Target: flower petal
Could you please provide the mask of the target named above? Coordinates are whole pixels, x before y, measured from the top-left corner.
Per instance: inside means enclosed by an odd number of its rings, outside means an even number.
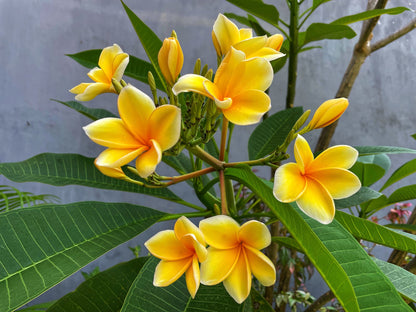
[[[180,278],[191,265],[192,263],[192,257],[187,258],[175,261],[169,261],[161,260],[157,266],[155,270],[153,285],[158,287],[162,287],[167,286],[173,283]]]
[[[309,145],[307,141],[300,135],[298,135],[295,142],[294,149],[294,155],[297,163],[302,174],[304,174],[307,169],[309,171],[308,167],[314,159],[314,157]]]
[[[250,28],[242,28],[240,29],[239,30],[240,40],[245,40],[251,38],[253,36],[252,33],[252,29]]]
[[[142,145],[127,129],[124,123],[121,119],[117,118],[112,118],[110,117],[97,120],[86,126],[83,129],[89,138],[96,143],[104,146],[112,148],[129,149],[136,149],[142,146]]]
[[[284,39],[284,37],[280,34],[276,34],[267,38],[267,42],[266,46],[271,48],[275,50],[276,51],[280,51],[280,49],[283,43]]]
[[[328,191],[317,181],[311,178],[307,178],[307,184],[306,189],[300,198],[296,201],[300,209],[306,214],[312,218],[324,224],[329,224],[333,220],[335,213],[335,208],[333,200]]]
[[[222,215],[219,215],[202,220],[199,224],[199,227],[205,237],[207,244],[215,248],[222,249],[227,249],[236,247],[239,243],[238,238],[238,234],[240,226],[234,219],[228,216]]]
[[[116,44],[113,44],[113,46],[110,46],[103,49],[100,55],[98,63],[99,66],[105,73],[110,79],[113,75],[113,64],[115,56],[119,54],[119,53],[123,53],[122,49]]]
[[[162,158],[162,151],[158,143],[154,140],[150,140],[151,145],[149,150],[139,156],[136,161],[136,168],[139,174],[142,178],[146,178],[155,171],[156,167],[160,162]]]
[[[230,121],[235,124],[240,125],[248,125],[253,124],[259,122],[263,115],[271,108],[269,96],[265,92],[257,90],[247,90],[233,98],[231,106],[227,109],[222,110],[225,117]]]
[[[181,77],[180,77],[176,83],[172,88],[173,93],[176,95],[183,92],[195,92],[211,98],[213,97],[206,91],[206,90],[203,83],[206,81],[210,81],[208,79],[202,76],[194,74],[187,74]]]
[[[123,171],[120,167],[116,168],[108,167],[97,164],[97,161],[95,160],[94,164],[99,171],[105,175],[110,177],[122,179],[127,177],[126,176]]]
[[[344,98],[338,98],[332,99],[324,102],[320,106],[316,111],[313,117],[308,126],[311,130],[312,129],[322,128],[327,126],[335,121],[340,118],[347,108],[349,104],[348,99]]]
[[[201,244],[196,238],[194,234],[187,234],[180,238],[181,243],[187,248],[193,251],[196,255],[200,262],[202,262],[206,260],[207,256],[207,251],[204,245]]]
[[[207,259],[201,263],[201,283],[205,285],[215,285],[221,282],[229,276],[235,265],[239,256],[241,247],[239,245],[238,247],[224,250],[218,249],[211,247],[208,248],[208,252]]]
[[[112,78],[113,78],[119,81],[122,77],[127,66],[129,62],[129,55],[126,53],[121,53],[117,55],[116,55],[113,62],[113,74]]]
[[[261,252],[249,246],[245,245],[245,250],[248,262],[250,266],[250,269],[253,274],[259,281],[262,285],[266,286],[270,286],[274,284],[276,279],[276,272],[275,267],[271,260]]]
[[[184,235],[188,234],[192,234],[196,236],[197,241],[205,246],[206,245],[204,236],[200,229],[187,218],[185,216],[181,216],[176,222],[174,227],[174,231],[178,239],[181,239]]]
[[[193,256],[193,251],[185,247],[182,242],[178,240],[173,230],[165,230],[160,232],[159,232],[146,241],[145,244],[146,247],[152,255],[163,260],[174,261],[188,258]]]
[[[187,269],[186,274],[186,280],[187,288],[192,298],[194,299],[199,287],[200,283],[200,272],[199,265],[197,257],[194,256],[192,259],[192,263],[190,267]]]
[[[104,84],[111,85],[112,83],[110,79],[109,79],[101,68],[95,67],[89,71],[87,75],[94,81],[97,82],[106,83]]]
[[[224,97],[230,97],[231,91],[230,91],[234,86],[235,82],[232,81],[237,80],[242,72],[240,64],[245,60],[245,56],[244,52],[232,48],[225,56],[215,74],[214,80],[214,84],[217,85],[221,95],[220,100]]]
[[[276,170],[274,180],[274,184],[273,193],[276,198],[277,199],[282,202],[287,203],[295,201],[302,195],[305,190],[306,186],[306,179],[300,171],[298,164],[294,163],[288,163],[281,166]]]
[[[122,166],[127,164],[144,152],[146,151],[147,147],[143,146],[137,149],[119,149],[109,148],[105,150],[96,158],[95,163],[97,167],[106,167],[116,169]]]
[[[339,199],[346,198],[356,193],[361,187],[361,183],[359,179],[356,175],[349,171],[345,169],[337,168],[330,168],[312,172],[310,176],[319,181],[329,192],[334,199]]]
[[[219,14],[213,26],[213,33],[214,33],[222,55],[226,54],[230,49],[232,45],[240,40],[240,33],[238,27],[230,20],[222,14]]]
[[[269,47],[263,47],[263,48],[257,51],[253,54],[248,56],[247,58],[258,57],[265,59],[270,62],[271,61],[275,60],[284,56],[286,55]]]
[[[127,129],[144,144],[147,144],[148,138],[147,139],[148,120],[150,116],[155,109],[155,106],[150,97],[138,89],[130,85],[128,85],[122,89],[118,98],[118,109],[121,118],[126,125]]]
[[[148,123],[148,130],[147,135],[149,139],[153,139],[158,142],[162,151],[164,151],[174,146],[178,141],[180,136],[181,126],[181,110],[177,107],[173,105],[163,105],[156,108],[152,113],[149,118]]]
[[[89,101],[93,99],[98,95],[104,93],[110,92],[114,92],[114,91],[108,84],[100,83],[82,83],[68,91],[72,93],[76,94],[75,99],[79,101]]]
[[[327,168],[341,168],[348,169],[352,167],[356,161],[358,156],[358,151],[351,146],[343,145],[338,145],[329,148],[318,155],[314,161],[310,165],[308,171],[312,172],[315,171]]]
[[[270,245],[271,241],[271,236],[269,230],[265,224],[256,220],[252,220],[245,223],[240,227],[239,234],[239,240],[245,244],[259,250],[265,248]]]
[[[238,50],[243,51],[245,54],[247,59],[257,51],[264,47],[266,45],[267,41],[267,36],[263,35],[265,36],[261,36],[255,37],[240,41],[234,44],[233,47]]]
[[[241,304],[248,296],[250,294],[252,277],[251,274],[250,267],[248,263],[244,248],[242,248],[240,255],[234,268],[228,277],[224,281],[224,286],[227,291],[230,295],[237,303]]]

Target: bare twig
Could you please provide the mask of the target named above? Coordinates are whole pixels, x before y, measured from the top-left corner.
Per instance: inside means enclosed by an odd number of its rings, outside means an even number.
[[[329,290],[320,297],[315,301],[306,309],[305,308],[304,312],[313,312],[317,311],[324,305],[334,298],[336,298],[331,290]]]
[[[370,46],[371,53],[381,48],[382,48],[392,42],[403,36],[411,31],[416,28],[416,19],[413,19],[411,22],[401,29],[383,39],[382,39],[375,43],[371,45]]]

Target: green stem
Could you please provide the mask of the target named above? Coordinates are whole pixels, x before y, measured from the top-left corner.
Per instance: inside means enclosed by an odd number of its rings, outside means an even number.
[[[184,213],[176,214],[169,214],[163,217],[159,220],[159,222],[164,221],[166,221],[181,218],[179,217],[184,216],[190,218],[203,217],[212,215],[212,212],[210,211],[205,211],[203,212]]]
[[[295,93],[296,89],[297,69],[298,43],[298,21],[299,5],[297,0],[290,0],[290,29],[289,27],[290,39],[289,59],[288,82],[286,102],[286,108],[290,108],[294,106]]]
[[[223,162],[214,157],[208,153],[198,146],[192,146],[194,147],[189,147],[188,150],[193,154],[213,167],[217,170],[221,170],[224,169],[224,165]]]
[[[191,208],[202,212],[205,211],[206,211],[206,209],[194,204],[188,202],[184,200],[180,199],[181,200],[176,200],[175,202]]]

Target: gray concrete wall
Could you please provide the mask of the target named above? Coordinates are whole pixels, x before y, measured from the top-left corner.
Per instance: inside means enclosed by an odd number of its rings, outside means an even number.
[[[129,54],[145,58],[145,54],[119,1],[101,0],[37,0],[1,1],[0,5],[0,135],[1,141],[0,162],[21,161],[43,152],[74,153],[95,157],[103,149],[86,138],[82,129],[90,120],[49,99],[72,100],[73,96],[67,90],[81,82],[88,82],[87,70],[64,55],[90,49],[100,49],[116,42]],[[332,144],[367,145],[390,145],[416,148],[416,142],[409,136],[416,132],[416,93],[415,89],[416,49],[416,31],[374,54],[363,65],[350,97],[350,106],[339,125]],[[138,1],[126,0],[126,4],[150,26],[160,38],[168,37],[172,29],[176,30],[185,55],[184,73],[191,72],[196,58],[200,57],[213,68],[216,63],[215,52],[211,40],[211,27],[219,11],[241,13],[241,10],[222,0],[202,1],[170,0]],[[322,48],[300,54],[296,103],[310,109],[315,109],[324,101],[334,96],[347,66],[357,38],[349,40],[319,42]],[[65,203],[87,200],[136,203],[170,212],[182,211],[178,205],[146,196],[72,186],[61,188],[33,183],[15,184],[0,176],[0,184],[13,185],[24,191],[55,194]],[[364,1],[355,0],[351,1],[332,1],[318,9],[311,20],[317,22],[329,22],[344,15],[356,13],[365,9]],[[148,230],[138,237],[103,256],[83,270],[90,271],[96,266],[104,269],[133,256],[127,247],[141,244],[165,224]],[[403,26],[413,17],[412,12],[397,16],[384,16],[377,28],[374,38],[381,38]],[[273,113],[283,108],[286,95],[287,67],[275,77],[271,90]],[[231,159],[236,161],[247,159],[246,143],[254,126],[236,127]],[[36,302],[57,298],[74,289],[84,278],[78,273],[41,297]],[[102,107],[115,112],[116,95],[105,94],[86,104],[91,107]],[[182,184],[173,188],[177,194],[184,196],[190,201],[197,202],[187,185]],[[393,156],[394,168],[411,157],[410,156]],[[395,0],[393,6],[404,5],[416,7],[413,1]],[[313,146],[316,141],[319,132],[306,135]],[[288,14],[287,9],[281,8],[281,16],[287,20]],[[161,168],[160,174],[174,174],[166,168]],[[412,184],[415,179],[409,176],[403,183]],[[315,296],[321,294],[320,287],[313,287]],[[148,92],[142,84],[134,83],[140,88]],[[359,29],[360,23],[352,25],[355,30]],[[280,7],[284,6],[284,1],[280,1]]]

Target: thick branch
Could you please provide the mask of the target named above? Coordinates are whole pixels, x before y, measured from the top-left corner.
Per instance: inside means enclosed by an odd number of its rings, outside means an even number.
[[[331,290],[329,290],[320,297],[315,301],[306,309],[305,308],[304,312],[313,312],[317,311],[324,305],[334,298],[336,298]]]
[[[403,36],[411,31],[416,28],[416,19],[413,19],[410,23],[401,29],[383,39],[382,39],[375,43],[370,46],[371,53],[372,52],[373,52],[381,48],[382,48],[392,42]]]

